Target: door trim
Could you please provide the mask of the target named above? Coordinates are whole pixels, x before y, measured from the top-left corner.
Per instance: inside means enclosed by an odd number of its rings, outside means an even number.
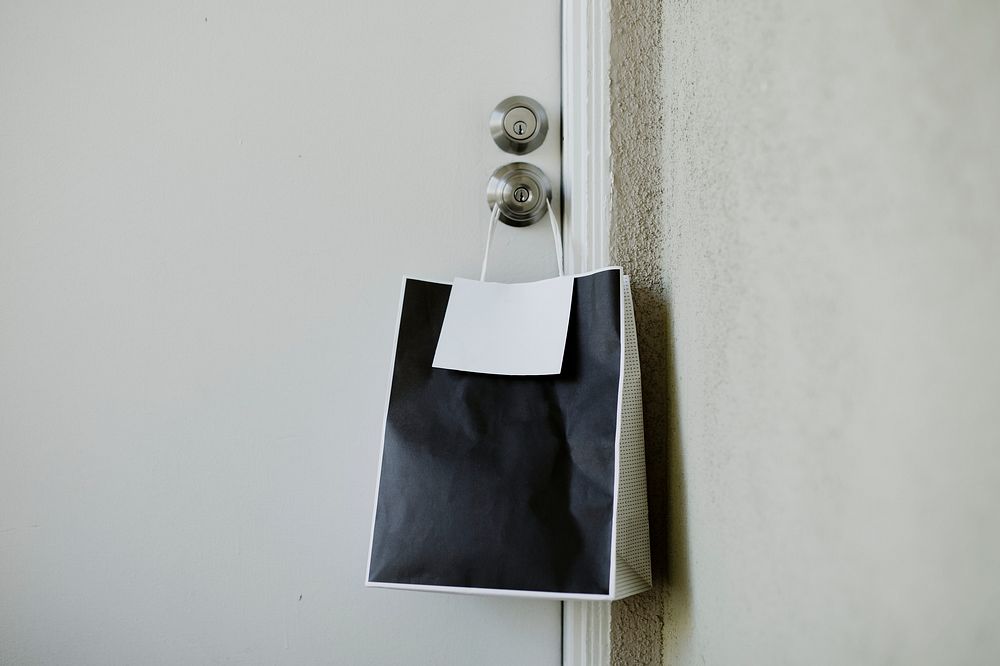
[[[563,0],[562,17],[562,99],[563,163],[562,172],[564,215],[565,268],[570,274],[603,268],[609,261],[611,193],[610,104],[610,0]]]
[[[609,265],[612,180],[610,141],[610,0],[562,0],[562,133],[563,240],[566,273],[571,274],[594,270]],[[565,601],[562,607],[562,666],[610,666],[611,601]]]

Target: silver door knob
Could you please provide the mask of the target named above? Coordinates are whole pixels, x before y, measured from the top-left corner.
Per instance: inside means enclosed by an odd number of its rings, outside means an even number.
[[[528,226],[543,218],[547,211],[546,204],[551,198],[551,186],[549,180],[539,168],[531,164],[522,162],[514,162],[500,167],[491,175],[487,187],[487,203],[491,210],[495,204],[499,205],[499,221],[509,225],[519,227]]]

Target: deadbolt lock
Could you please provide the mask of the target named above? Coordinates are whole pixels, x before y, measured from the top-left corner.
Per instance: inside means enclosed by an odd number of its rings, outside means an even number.
[[[548,123],[545,111],[536,100],[522,96],[512,96],[500,102],[491,114],[490,123],[491,134],[498,147],[507,152],[515,154],[524,154],[533,150],[543,143],[548,129]]]

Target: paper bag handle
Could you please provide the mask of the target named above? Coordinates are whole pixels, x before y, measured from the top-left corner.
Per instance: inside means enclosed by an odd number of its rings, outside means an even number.
[[[560,229],[551,206],[550,201],[546,199],[547,212],[554,238],[555,253],[559,277],[564,276],[562,239]],[[499,203],[495,203],[491,213],[484,256],[481,270],[480,281],[485,281],[487,271],[490,249],[492,242],[496,225],[499,218]]]

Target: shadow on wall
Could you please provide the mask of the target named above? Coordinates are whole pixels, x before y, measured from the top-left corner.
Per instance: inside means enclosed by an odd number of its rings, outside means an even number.
[[[678,402],[678,391],[672,328],[669,305],[660,290],[643,290],[638,295],[644,319],[643,332],[637,334],[640,339],[640,353],[646,352],[642,359],[650,381],[644,387],[644,414],[649,414],[650,429],[646,437],[647,457],[647,482],[652,490],[650,497],[651,510],[650,526],[653,543],[653,572],[660,591],[674,598],[674,608],[687,608],[689,595],[688,536],[684,465]],[[684,618],[672,618],[675,623]]]

